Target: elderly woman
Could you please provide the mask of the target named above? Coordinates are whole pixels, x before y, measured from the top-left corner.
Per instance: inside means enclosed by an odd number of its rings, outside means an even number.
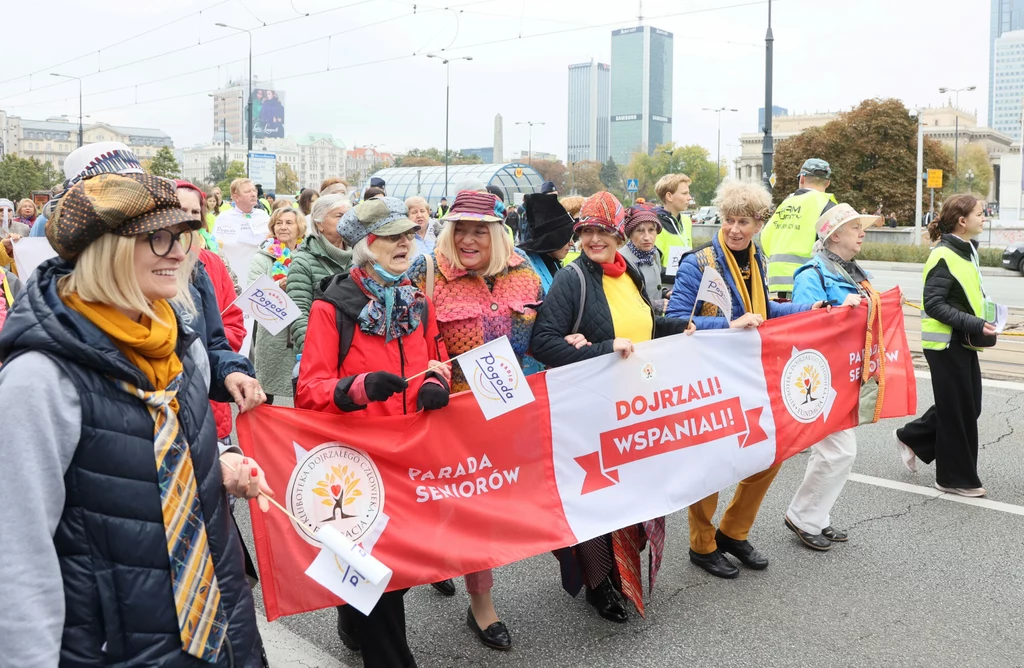
[[[570,249],[575,221],[554,195],[533,195],[526,202],[528,230],[525,241],[520,242],[519,248],[525,252],[532,266],[541,279],[543,291],[546,295],[551,286],[554,276],[559,270]]]
[[[639,270],[644,279],[647,297],[658,314],[666,312],[670,290],[662,290],[661,283],[662,254],[656,243],[657,236],[663,230],[657,211],[652,207],[637,204],[626,211],[624,226],[624,230],[627,241],[621,252],[625,258]]]
[[[850,205],[844,203],[831,208],[820,217],[816,225],[818,240],[813,258],[794,273],[793,303],[812,304],[823,301],[831,305],[856,307],[875,292],[869,281],[869,275],[853,260],[861,249],[866,229],[877,222],[877,217],[858,214]],[[853,428],[832,434],[813,446],[803,481],[794,496],[785,515],[785,524],[807,548],[819,551],[828,551],[834,542],[846,542],[847,534],[831,526],[830,512],[849,477],[856,454],[856,440]]]
[[[309,314],[315,297],[316,289],[324,279],[348,271],[352,263],[352,251],[345,248],[345,242],[337,231],[339,220],[353,207],[347,197],[335,194],[316,198],[311,209],[312,227],[310,233],[296,252],[289,271],[286,291],[303,313],[291,326],[294,355],[302,355],[307,330]]]
[[[585,201],[574,229],[581,239],[583,255],[557,274],[540,310],[532,339],[533,352],[538,361],[548,367],[557,367],[615,352],[627,357],[632,353],[635,343],[692,330],[686,321],[657,315],[647,298],[642,275],[617,251],[624,241],[622,206],[612,194],[600,191]],[[556,552],[562,564],[563,588],[574,597],[586,584],[586,599],[604,619],[623,624],[629,618],[619,593],[630,600],[643,615],[644,607],[640,585],[640,550],[645,540],[653,536],[664,536],[664,517],[634,525]],[[662,541],[651,540],[653,570],[649,579],[653,584],[661,559]],[[630,572],[622,573],[617,563],[630,564]]]
[[[410,270],[410,279],[422,288],[436,305],[439,327],[449,354],[458,355],[503,336],[507,336],[514,352],[527,374],[540,368],[527,357],[531,331],[536,315],[534,308],[543,298],[540,280],[524,256],[515,252],[500,216],[495,213],[497,197],[487,192],[460,191],[446,217],[446,223],[439,237],[433,254],[416,257]],[[465,580],[470,599],[467,623],[485,646],[506,651],[512,644],[510,633],[496,613],[491,595],[494,575],[489,570],[466,575]],[[453,369],[452,390],[458,392],[470,389],[461,367]]]
[[[448,404],[450,376],[431,303],[407,278],[416,226],[406,217],[404,203],[395,197],[364,201],[343,216],[336,231],[353,249],[353,267],[350,273],[336,275],[325,284],[321,296],[313,303],[309,317],[306,340],[311,344],[301,359],[295,399],[295,407],[353,416],[389,416],[442,408]],[[416,665],[406,640],[403,591],[386,592],[368,617],[347,606],[339,607],[339,634],[346,646],[353,650],[361,648],[365,668],[412,668]],[[430,367],[426,376],[404,379]]]
[[[430,208],[426,199],[420,196],[414,196],[406,199],[407,214],[410,220],[417,224],[416,247],[413,254],[418,255],[433,253],[436,242],[436,235],[430,213]]]
[[[79,181],[67,191],[48,224],[47,237],[60,257],[42,263],[0,335],[0,403],[32,406],[33,421],[10,421],[0,442],[0,487],[20,503],[18,512],[0,513],[0,598],[19,603],[2,621],[4,661],[19,666],[94,665],[259,666],[261,650],[253,602],[243,571],[242,548],[230,518],[227,494],[250,499],[270,491],[257,464],[239,453],[219,449],[208,398],[237,401],[244,412],[259,405],[262,395],[256,382],[238,371],[223,375],[224,365],[209,366],[201,343],[170,304],[187,278],[187,252],[200,221],[180,209],[173,181],[147,175],[104,174]]]
[[[714,203],[723,217],[722,228],[710,243],[684,256],[678,270],[667,313],[673,317],[685,317],[696,311],[694,321],[699,329],[756,328],[766,319],[809,310],[812,305],[774,302],[768,299],[765,256],[752,241],[770,215],[771,198],[765,189],[756,184],[726,181],[720,187]],[[736,578],[740,571],[722,553],[732,554],[750,569],[763,570],[769,563],[746,539],[766,493],[780,466],[776,465],[741,481],[716,530],[711,521],[717,508],[718,494],[713,494],[689,507],[690,544],[689,561],[716,577]],[[732,313],[722,313],[715,305],[696,300],[705,266],[713,267],[724,278],[732,297]]]
[[[287,290],[288,276],[295,252],[306,233],[306,221],[300,211],[289,208],[275,211],[268,225],[270,236],[259,249],[250,266],[248,280],[249,285],[263,275],[268,275],[283,289]],[[295,360],[291,330],[287,328],[274,336],[262,327],[257,327],[254,333],[254,359],[257,376],[268,395],[267,402],[272,404],[275,396],[292,396],[291,378]]]
[[[32,199],[24,198],[18,202],[14,222],[23,224],[30,228],[32,227],[36,220],[38,215],[38,210],[36,205]]]

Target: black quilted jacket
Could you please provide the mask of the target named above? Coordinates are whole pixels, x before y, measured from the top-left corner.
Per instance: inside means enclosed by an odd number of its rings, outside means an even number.
[[[985,323],[982,318],[975,316],[966,295],[958,281],[954,278],[945,261],[940,260],[926,276],[923,291],[924,309],[927,315],[957,330],[973,334],[981,334]],[[964,241],[950,234],[944,234],[939,244],[951,249],[958,255],[970,262],[972,255],[971,242]]]
[[[551,287],[538,311],[538,315],[532,331],[531,348],[533,357],[549,368],[562,366],[613,352],[614,325],[602,284],[603,269],[583,254],[573,262],[581,268],[586,279],[586,301],[578,330],[592,345],[577,349],[566,342],[564,337],[571,333],[581,308],[581,286],[579,276],[575,270],[566,267],[556,273]],[[656,338],[684,332],[688,325],[687,321],[655,315],[652,307],[652,317],[655,323],[652,337]],[[627,272],[650,309],[642,276],[636,268],[627,263]]]

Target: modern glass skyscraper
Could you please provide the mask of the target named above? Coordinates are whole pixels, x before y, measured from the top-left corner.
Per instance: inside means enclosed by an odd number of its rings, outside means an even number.
[[[992,66],[992,91],[989,115],[991,119],[990,127],[1016,140],[1021,138],[1021,113],[1024,96],[1024,30],[1004,32],[994,43],[994,56]]]
[[[568,115],[568,162],[584,160],[605,162],[611,154],[609,142],[610,129],[609,124],[610,100],[609,65],[592,61],[588,63],[569,65]]]
[[[991,0],[990,47],[990,69],[989,73],[988,126],[996,128],[996,117],[994,113],[995,102],[996,40],[1005,33],[1024,29],[1024,0]]]
[[[671,141],[673,38],[671,34],[648,25],[612,31],[611,98],[611,156],[620,164],[627,164],[635,152],[642,151],[650,154],[657,145]]]

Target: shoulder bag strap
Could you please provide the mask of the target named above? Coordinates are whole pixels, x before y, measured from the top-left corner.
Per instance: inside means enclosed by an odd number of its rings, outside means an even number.
[[[567,265],[572,268],[578,276],[581,287],[581,294],[577,317],[570,334],[574,334],[578,332],[583,316],[583,311],[586,301],[586,290],[587,292],[585,277],[582,270],[579,265],[574,262]]]

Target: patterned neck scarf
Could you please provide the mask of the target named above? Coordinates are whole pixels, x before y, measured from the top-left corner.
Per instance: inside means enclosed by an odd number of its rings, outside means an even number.
[[[643,251],[633,244],[632,240],[628,240],[627,246],[636,258],[638,267],[647,266],[653,266],[655,262],[655,248],[653,248],[649,251]]]
[[[266,251],[273,256],[275,260],[271,270],[271,278],[276,281],[286,277],[293,257],[293,251],[275,238],[266,247]],[[302,239],[298,239],[296,245],[296,249],[301,244]]]
[[[369,299],[358,318],[361,331],[378,336],[384,336],[386,342],[405,336],[414,331],[420,324],[425,296],[404,275],[400,282],[384,285],[371,278],[363,268],[352,268],[349,276]]]

